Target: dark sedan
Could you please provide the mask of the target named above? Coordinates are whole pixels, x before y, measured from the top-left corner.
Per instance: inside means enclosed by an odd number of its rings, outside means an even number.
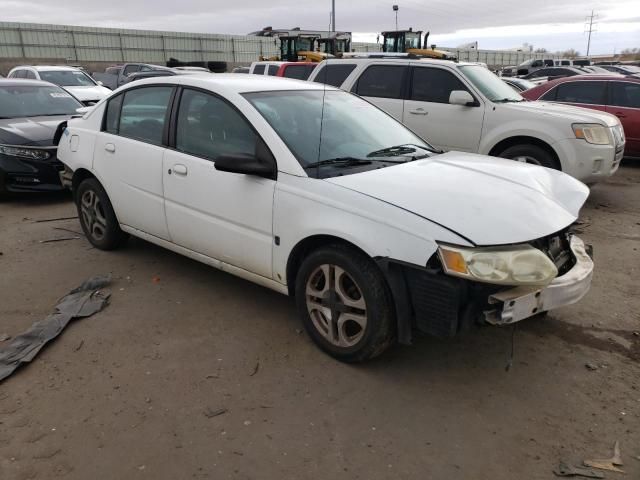
[[[80,102],[62,88],[46,82],[32,80],[0,79],[0,193],[34,191],[53,191],[62,190],[58,172],[63,169],[62,163],[57,160],[53,139],[57,128],[62,122],[67,120],[83,106]]]

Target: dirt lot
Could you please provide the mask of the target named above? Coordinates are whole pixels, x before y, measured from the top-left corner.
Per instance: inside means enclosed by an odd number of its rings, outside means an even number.
[[[515,336],[514,368],[506,372],[511,329],[483,328],[449,342],[420,337],[413,347],[397,348],[373,362],[358,366],[343,365],[322,354],[301,331],[292,300],[134,238],[125,249],[107,253],[92,248],[84,238],[50,243],[41,240],[75,235],[55,227],[81,231],[77,219],[39,223],[35,221],[76,215],[68,196],[44,197],[0,202],[0,333],[16,335],[49,313],[58,298],[93,274],[113,274],[111,306],[95,316],[75,322],[34,361],[0,384],[0,479],[127,479],[236,478],[259,479],[308,478],[550,479],[560,459],[577,464],[586,458],[610,456],[614,441],[619,439],[627,475],[605,472],[607,478],[640,479],[640,178],[640,163],[623,167],[610,182],[595,187],[582,216],[582,237],[594,245],[597,271],[591,293],[579,304],[521,324]]]

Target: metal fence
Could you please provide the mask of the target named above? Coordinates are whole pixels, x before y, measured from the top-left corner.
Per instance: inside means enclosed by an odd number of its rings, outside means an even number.
[[[223,61],[237,63],[249,63],[262,56],[267,57],[279,54],[279,41],[272,37],[267,37],[140,30],[6,22],[0,22],[0,59],[27,59],[31,58],[62,59],[68,62],[135,62],[164,63],[173,57],[181,61]],[[543,58],[545,54],[536,54],[525,52],[457,49],[450,49],[460,60],[479,61],[492,65],[514,65],[531,58]],[[381,47],[378,43],[362,43],[354,42],[351,47],[356,51],[380,51]]]

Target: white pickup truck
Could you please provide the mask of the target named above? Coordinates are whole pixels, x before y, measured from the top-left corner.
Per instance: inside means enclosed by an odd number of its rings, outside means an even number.
[[[338,60],[333,59],[320,63],[311,74],[309,81],[327,83],[362,96],[400,121],[428,142],[444,150],[464,151],[491,155],[539,165],[560,170],[586,183],[593,183],[606,179],[617,170],[624,151],[625,138],[620,122],[615,116],[601,112],[551,103],[527,101],[490,71],[479,64],[436,60],[400,58],[351,58]]]

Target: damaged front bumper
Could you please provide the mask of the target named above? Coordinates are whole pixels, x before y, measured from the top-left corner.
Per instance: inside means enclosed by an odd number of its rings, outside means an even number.
[[[540,313],[578,302],[590,289],[594,265],[585,245],[578,237],[573,236],[570,240],[570,248],[575,258],[575,264],[567,273],[554,279],[550,284],[544,287],[517,287],[512,289],[500,291],[489,296],[489,304],[496,307],[495,308],[484,311],[484,320],[488,323],[495,325],[505,325],[512,324]]]

